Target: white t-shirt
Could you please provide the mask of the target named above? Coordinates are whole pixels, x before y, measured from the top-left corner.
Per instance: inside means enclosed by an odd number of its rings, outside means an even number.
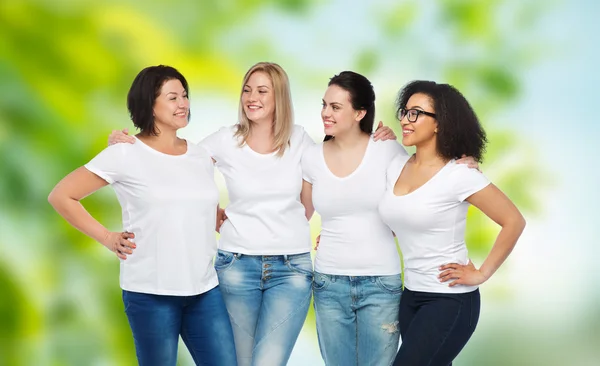
[[[321,238],[315,261],[315,270],[325,274],[360,276],[391,275],[401,273],[400,261],[392,231],[380,218],[378,207],[386,188],[386,170],[393,158],[399,155],[406,156],[406,152],[397,141],[375,141],[370,138],[363,158],[359,166],[348,176],[341,178],[333,174],[325,162],[322,143],[307,149],[302,161],[303,175],[305,180],[313,185],[312,196],[315,209],[321,216],[322,221]]]
[[[220,249],[236,253],[251,255],[277,255],[305,253],[310,251],[310,231],[304,208],[299,199],[302,187],[301,157],[305,148],[315,144],[301,126],[295,125],[291,136],[290,143],[283,156],[279,157],[276,153],[266,154],[257,153],[246,144],[239,148],[238,139],[234,137],[235,126],[223,128],[201,141],[199,145],[206,149],[216,162],[216,166],[224,176],[228,191],[230,202],[226,209],[227,219],[221,227]]]
[[[203,293],[215,287],[219,283],[212,262],[217,249],[215,233],[216,209],[218,202],[218,192],[214,179],[212,162],[205,150],[188,142],[186,154],[176,156],[164,154],[137,140],[135,144],[122,143],[109,146],[92,159],[85,167],[112,185],[122,208],[123,230],[134,233],[136,246],[132,254],[120,262],[120,283],[122,290],[161,295],[191,296]]]
[[[458,164],[452,159],[441,170],[422,186],[407,195],[397,196],[393,193],[394,186],[409,157],[401,156],[393,160],[387,171],[387,190],[379,206],[379,211],[383,219],[396,234],[404,258],[404,282],[407,289],[414,291],[441,293],[464,293],[473,291],[478,287],[460,285],[449,287],[449,282],[439,282],[439,266],[450,263],[467,264],[468,253],[465,241],[466,215],[470,205],[465,199],[486,187],[490,182],[482,173],[463,164]]]

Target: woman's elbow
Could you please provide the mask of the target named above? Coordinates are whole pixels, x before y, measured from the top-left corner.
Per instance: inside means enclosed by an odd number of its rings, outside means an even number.
[[[53,189],[48,196],[48,201],[51,206],[56,207],[56,205],[58,198],[56,193],[56,189]]]
[[[306,208],[305,209],[305,214],[307,221],[310,221],[314,213],[314,209]]]
[[[518,214],[514,216],[512,220],[510,222],[511,227],[513,227],[514,231],[518,233],[519,237],[521,235],[524,230],[526,226],[526,221],[522,214],[518,213]]]
[[[61,206],[61,202],[63,202],[68,198],[63,195],[65,194],[61,194],[61,190],[57,189],[57,187],[55,187],[50,193],[48,197],[48,201],[51,206],[56,210]]]
[[[521,234],[524,230],[526,226],[526,222],[525,218],[521,215],[520,216],[520,220],[519,218],[518,224],[519,231]]]

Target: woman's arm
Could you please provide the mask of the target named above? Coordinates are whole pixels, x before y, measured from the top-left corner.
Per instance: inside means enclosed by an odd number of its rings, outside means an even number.
[[[307,220],[311,221],[310,220],[315,211],[312,200],[312,184],[307,182],[306,180],[303,180],[302,190],[301,192],[300,199],[305,208],[305,213]]]
[[[468,197],[467,201],[479,209],[502,228],[489,254],[480,268],[477,270],[471,262],[466,265],[462,265],[454,263],[445,265],[440,268],[443,272],[438,276],[442,282],[455,279],[449,286],[453,286],[460,284],[471,286],[479,285],[489,279],[506,259],[513,249],[517,241],[525,227],[525,220],[517,208],[507,196],[491,183],[490,185]]]
[[[221,208],[220,209],[220,204],[217,205],[216,224],[216,232],[220,233],[220,228],[224,222],[227,218],[225,211],[225,209]]]
[[[59,214],[73,226],[88,236],[99,242],[117,255],[120,259],[126,259],[126,254],[132,254],[135,244],[126,239],[135,237],[133,233],[127,233],[111,232],[93,218],[81,204],[80,200],[108,184],[105,180],[81,166],[61,180],[53,189],[48,198],[49,202]]]

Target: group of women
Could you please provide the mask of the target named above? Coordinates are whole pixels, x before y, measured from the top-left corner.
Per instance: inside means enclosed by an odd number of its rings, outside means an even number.
[[[180,335],[197,365],[252,366],[286,365],[304,322],[313,295],[320,350],[326,365],[450,365],[472,335],[478,321],[480,304],[478,286],[490,278],[508,256],[525,226],[524,219],[512,202],[477,169],[485,149],[486,135],[469,103],[453,86],[427,81],[413,81],[402,89],[397,100],[397,116],[402,128],[402,145],[416,147],[415,155],[408,155],[389,128],[380,126],[374,134],[375,94],[369,79],[348,70],[331,77],[321,103],[325,140],[316,145],[301,126],[294,124],[289,82],[285,72],[278,64],[261,62],[248,69],[242,84],[237,124],[222,128],[196,145],[176,135],[189,122],[190,110],[188,81],[174,68],[162,65],[145,68],[135,78],[126,99],[130,116],[139,132],[135,137],[113,130],[109,147],[59,182],[49,196],[50,203],[68,222],[115,253],[120,259],[120,281],[125,309],[132,331],[139,365],[175,365]],[[475,205],[502,228],[485,262],[477,269],[468,257],[464,236],[468,206]],[[111,232],[87,213],[79,200],[111,183],[122,208],[123,232]],[[308,221],[316,210],[322,217],[321,235],[313,269]],[[230,201],[224,211],[218,207],[218,191],[213,179],[213,164],[224,175]],[[404,284],[401,275],[401,264],[394,237],[398,239],[404,262]],[[214,229],[221,231],[218,248]]]

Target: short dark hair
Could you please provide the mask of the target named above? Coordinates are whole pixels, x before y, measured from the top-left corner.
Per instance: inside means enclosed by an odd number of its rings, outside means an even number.
[[[353,109],[358,110],[365,110],[366,114],[359,123],[360,129],[367,134],[371,134],[373,129],[375,114],[375,93],[371,82],[363,75],[350,71],[344,71],[330,78],[328,85],[329,86],[335,85],[345,90],[349,93]],[[334,136],[326,135],[324,141],[326,141],[332,138]]]
[[[176,79],[180,81],[189,97],[188,83],[182,74],[173,67],[162,65],[145,67],[135,78],[129,90],[127,98],[127,105],[131,119],[135,127],[139,129],[141,134],[154,135],[158,134],[155,124],[153,110],[156,98],[157,98],[164,83],[169,80]]]
[[[448,159],[459,159],[463,154],[471,156],[481,163],[487,142],[486,134],[471,106],[466,99],[457,89],[450,85],[427,81],[417,80],[409,83],[400,91],[396,102],[397,110],[396,116],[399,116],[400,110],[406,107],[408,101],[412,95],[419,93],[427,95],[431,100],[435,111],[438,127],[436,148],[440,155]]]

